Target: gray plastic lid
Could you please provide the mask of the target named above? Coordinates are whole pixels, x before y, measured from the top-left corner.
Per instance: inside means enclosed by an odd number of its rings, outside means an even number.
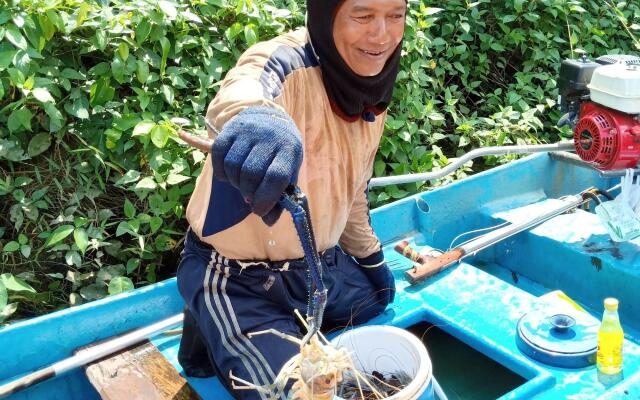
[[[550,307],[529,312],[520,319],[517,326],[517,344],[521,351],[535,360],[549,365],[567,368],[580,368],[588,366],[594,363],[597,349],[597,334],[600,324],[598,320],[585,312],[563,308]]]

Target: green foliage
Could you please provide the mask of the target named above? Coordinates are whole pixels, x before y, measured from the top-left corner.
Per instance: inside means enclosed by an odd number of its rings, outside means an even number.
[[[0,289],[0,321],[19,308],[15,316],[22,317],[128,290],[174,272],[178,244],[185,232],[184,210],[205,155],[180,144],[175,131],[180,126],[203,131],[202,116],[222,77],[246,48],[257,41],[277,35],[302,23],[302,14],[294,2],[212,0],[187,2],[146,0],[106,2],[24,0],[0,9],[0,197],[3,219],[0,230],[0,253],[4,284]]]
[[[203,115],[222,78],[248,46],[303,24],[302,0],[232,0],[150,1],[12,0],[0,8],[0,195],[2,222],[0,226],[0,320],[23,317],[129,290],[173,273],[179,244],[185,230],[184,209],[206,156],[181,144],[175,133],[179,126],[203,132]],[[561,59],[579,47],[591,55],[631,52],[639,25],[640,6],[632,1],[615,6],[595,1],[558,0],[489,2],[452,0],[432,3],[411,1],[401,69],[375,168],[376,176],[431,170],[445,165],[449,159],[478,146],[557,140],[563,133],[552,126],[558,115],[554,108],[556,73]],[[371,193],[375,205],[421,189],[421,185],[405,185]],[[509,159],[489,158],[473,167],[474,171]],[[470,166],[438,183],[450,181],[473,171]]]
[[[578,48],[593,57],[618,53],[638,53],[640,45],[633,33],[640,31],[640,2],[616,3],[589,0],[491,1],[448,0],[432,2],[411,1],[401,67],[387,124],[387,133],[382,141],[375,168],[375,176],[429,171],[447,165],[449,157],[456,157],[477,147],[559,141],[571,133],[554,128],[560,116],[554,105],[558,95],[556,85],[557,72],[563,58],[579,58]],[[426,188],[415,184],[374,190],[371,195],[372,204],[379,204]],[[472,168],[478,170],[513,159],[513,155],[476,161]],[[466,175],[471,169],[463,169],[433,184],[438,185]]]

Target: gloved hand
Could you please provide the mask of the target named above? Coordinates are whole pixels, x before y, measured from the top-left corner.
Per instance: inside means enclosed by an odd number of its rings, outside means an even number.
[[[378,266],[372,266],[360,265],[374,287],[377,291],[380,301],[387,305],[393,302],[395,295],[395,280],[391,271],[385,262]]]
[[[226,123],[213,144],[211,152],[215,176],[220,180],[227,181],[238,189],[254,213],[262,217],[266,224],[273,225],[281,215],[282,209],[277,203],[281,195],[288,186],[296,183],[303,156],[303,147],[299,131],[290,116],[274,108],[262,106],[248,108]]]

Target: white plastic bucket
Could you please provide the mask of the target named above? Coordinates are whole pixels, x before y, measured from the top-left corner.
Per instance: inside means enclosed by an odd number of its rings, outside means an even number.
[[[432,380],[432,365],[427,350],[422,342],[413,334],[403,329],[392,326],[378,326],[359,327],[346,332],[333,339],[332,343],[338,347],[344,347],[351,351],[354,364],[359,371],[370,373],[376,371],[385,374],[390,373],[403,372],[414,379],[402,390],[396,394],[385,399],[392,400],[434,400]]]

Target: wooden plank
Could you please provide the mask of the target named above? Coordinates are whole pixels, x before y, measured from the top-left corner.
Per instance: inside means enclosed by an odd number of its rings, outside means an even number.
[[[166,359],[151,342],[147,341],[126,349],[114,355],[91,364],[85,367],[86,375],[103,400],[163,400],[167,399],[178,400],[195,400],[200,398],[187,382]]]

